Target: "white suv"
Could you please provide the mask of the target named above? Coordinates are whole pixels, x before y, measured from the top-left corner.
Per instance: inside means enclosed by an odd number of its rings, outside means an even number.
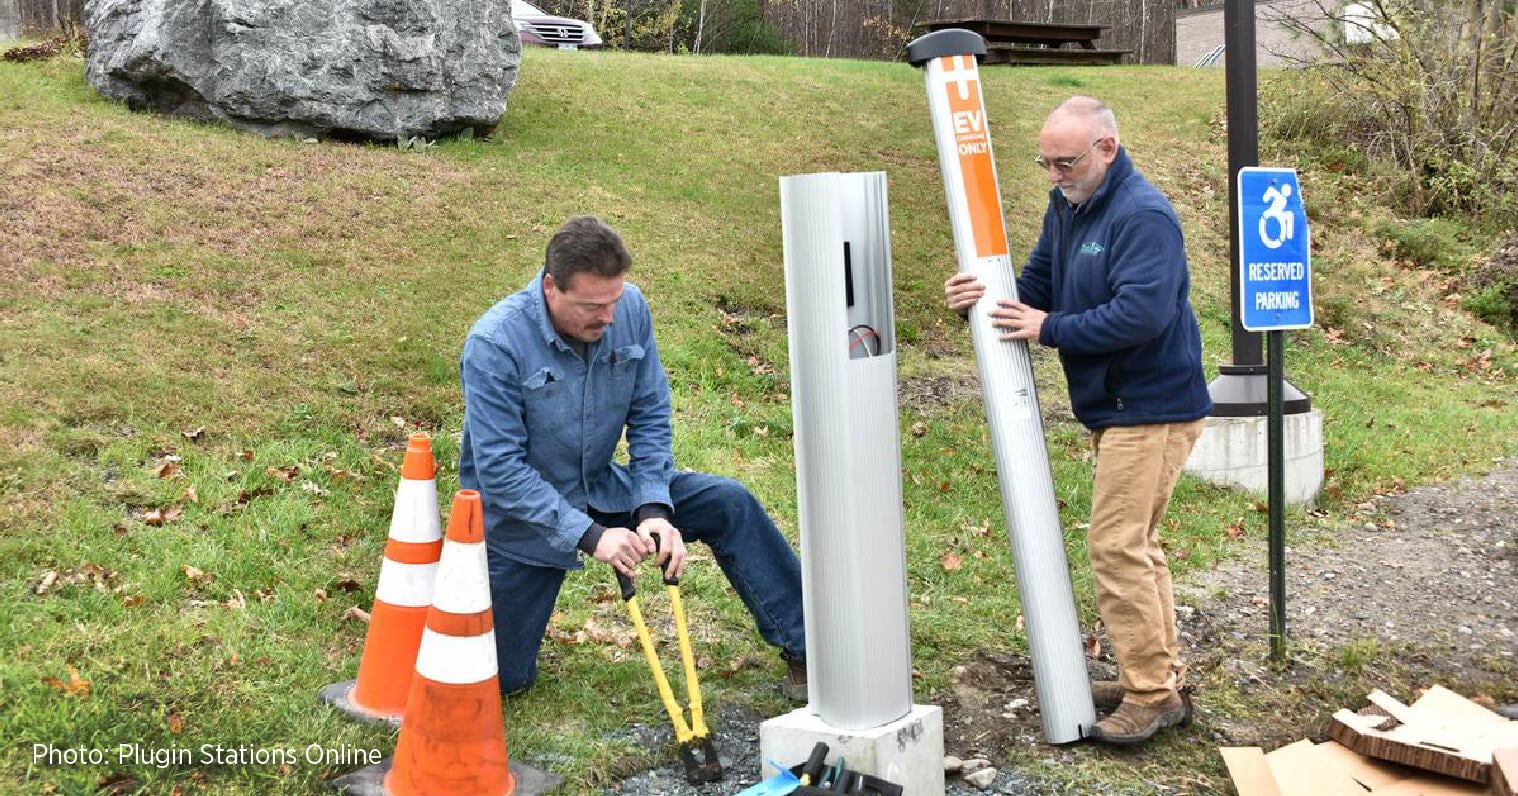
[[[523,0],[512,0],[511,11],[522,44],[553,47],[563,50],[596,49],[603,47],[603,42],[589,22],[551,15]]]

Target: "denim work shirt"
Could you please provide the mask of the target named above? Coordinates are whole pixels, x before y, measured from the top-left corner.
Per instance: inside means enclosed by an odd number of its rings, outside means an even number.
[[[584,566],[576,545],[592,523],[586,508],[622,513],[648,503],[670,505],[669,482],[673,472],[670,390],[657,353],[649,307],[640,290],[627,283],[609,326],[583,357],[553,328],[544,297],[541,272],[525,289],[498,302],[473,325],[464,347],[460,368],[465,404],[459,471],[461,486],[481,492],[487,548],[491,553],[532,565],[574,569]],[[629,462],[612,461],[625,428]]]

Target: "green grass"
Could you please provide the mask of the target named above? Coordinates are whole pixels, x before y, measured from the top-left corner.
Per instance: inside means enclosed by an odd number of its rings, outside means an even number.
[[[903,64],[764,58],[687,58],[531,50],[497,136],[418,151],[260,139],[219,127],[132,114],[93,95],[76,60],[0,66],[0,434],[0,742],[0,793],[91,793],[104,778],[127,775],[147,793],[288,794],[318,792],[344,765],[117,765],[118,743],[146,748],[393,748],[391,732],[349,722],[315,701],[320,686],[354,676],[365,627],[344,612],[370,604],[406,433],[434,433],[444,496],[456,488],[457,354],[470,322],[538,269],[546,236],[569,214],[598,213],[622,230],[636,258],[634,278],[650,296],[674,390],[677,461],[747,481],[793,537],[796,529],[777,178],[791,173],[885,169],[889,176],[902,377],[962,379],[975,368],[966,332],[940,302],[953,251],[920,73]],[[1329,477],[1320,513],[1291,512],[1293,530],[1328,534],[1367,494],[1479,470],[1518,439],[1513,349],[1500,334],[1460,313],[1419,272],[1382,259],[1374,230],[1386,217],[1345,178],[1303,176],[1314,211],[1315,293],[1332,323],[1290,337],[1288,373],[1325,414]],[[1100,69],[997,69],[984,72],[1013,247],[1028,250],[1044,203],[1045,181],[1029,161],[1042,115],[1071,91],[1097,91],[1115,106],[1135,160],[1174,197],[1186,228],[1210,374],[1228,354],[1225,148],[1215,120],[1224,106],[1220,73],[1125,66]],[[902,437],[910,597],[919,698],[947,687],[952,667],[976,649],[1023,650],[1011,620],[1019,612],[982,408],[975,392],[952,402],[903,404],[900,421],[928,431]],[[571,792],[584,793],[668,754],[638,746],[624,726],[663,721],[637,649],[614,643],[626,629],[604,569],[594,567],[568,580],[538,689],[505,707],[512,755],[568,776]],[[772,716],[785,708],[772,691],[781,668],[714,567],[696,562],[685,587],[710,705],[745,702]],[[1083,541],[1091,468],[1084,434],[1067,416],[1058,368],[1045,351],[1038,364],[1054,473],[1083,620],[1095,620]],[[1263,534],[1257,499],[1186,479],[1174,496],[1168,541],[1181,574],[1231,554],[1230,524]],[[1109,755],[1081,755],[1082,775],[1132,787],[1172,776]],[[102,766],[32,765],[32,743],[108,750]],[[1203,738],[1160,747],[1173,770],[1219,770]],[[965,564],[949,572],[940,562],[951,551]]]

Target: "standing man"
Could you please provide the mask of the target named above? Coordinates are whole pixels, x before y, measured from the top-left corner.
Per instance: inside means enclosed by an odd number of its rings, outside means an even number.
[[[1036,161],[1053,185],[1038,241],[1016,283],[1020,301],[1002,300],[989,313],[1003,340],[1033,340],[1058,350],[1076,419],[1091,430],[1096,458],[1088,548],[1096,585],[1098,608],[1120,667],[1120,680],[1092,683],[1096,705],[1115,711],[1095,725],[1094,738],[1113,743],[1138,743],[1189,718],[1189,702],[1179,693],[1185,673],[1177,641],[1171,579],[1159,538],[1162,518],[1180,472],[1212,407],[1202,368],[1200,334],[1189,300],[1189,277],[1181,227],[1169,200],[1135,169],[1120,141],[1113,111],[1097,99],[1076,96],[1057,106],[1040,131]],[[948,307],[964,315],[984,296],[985,287],[964,272],[945,281]]]
[[[460,485],[481,492],[501,689],[508,694],[525,690],[536,681],[538,652],[566,571],[581,568],[586,554],[631,577],[640,561],[654,554],[665,573],[677,577],[684,571],[687,541],[704,541],[755,620],[762,638],[779,649],[789,668],[782,690],[794,700],[807,698],[800,560],[753,495],[733,479],[673,469],[670,389],[658,355],[649,307],[638,288],[624,281],[632,260],[617,232],[598,219],[584,216],[569,219],[549,240],[544,270],[524,289],[497,303],[472,326],[463,350],[461,372],[465,409],[460,457]],[[612,460],[625,431],[628,453],[626,465]]]

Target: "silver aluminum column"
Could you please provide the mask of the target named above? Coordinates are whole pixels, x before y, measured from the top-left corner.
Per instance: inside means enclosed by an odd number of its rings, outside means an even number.
[[[905,717],[913,708],[901,487],[891,274],[885,173],[829,173],[784,177],[780,180],[806,632],[811,709],[829,726],[856,731],[876,727]]]
[[[913,64],[925,66],[927,92],[960,272],[972,272],[986,287],[985,295],[969,314],[989,424],[1046,739],[1055,744],[1080,740],[1096,719],[1060,523],[1029,349],[1025,341],[1002,342],[988,314],[999,299],[1017,297],[976,59],[986,51],[981,37],[964,30],[945,30],[922,37],[909,44],[908,57]]]

